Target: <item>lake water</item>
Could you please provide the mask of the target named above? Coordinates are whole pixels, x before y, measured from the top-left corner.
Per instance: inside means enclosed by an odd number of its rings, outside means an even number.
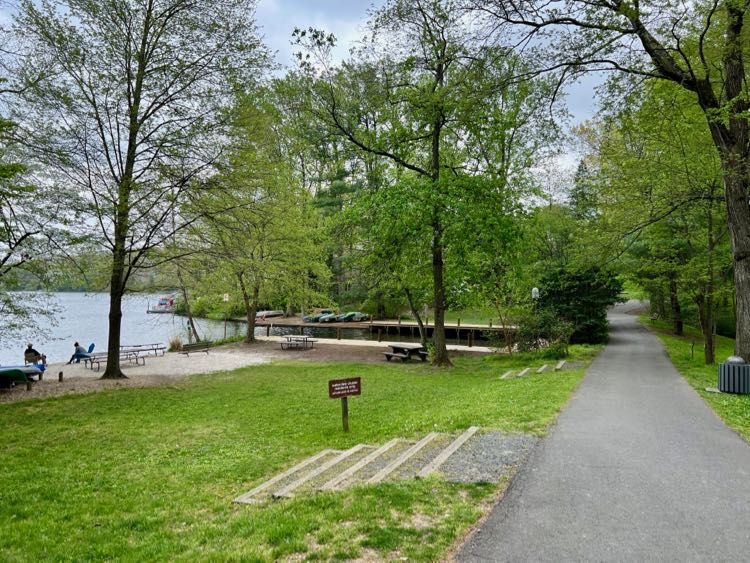
[[[86,348],[93,342],[97,351],[105,351],[107,347],[109,295],[105,293],[50,293],[44,294],[51,310],[55,311],[56,325],[45,327],[50,336],[16,339],[0,342],[0,365],[15,365],[23,363],[23,353],[28,342],[32,342],[37,350],[46,355],[49,363],[67,361],[73,352],[73,344],[77,341]],[[184,342],[188,341],[186,317],[169,314],[146,314],[149,304],[155,304],[159,294],[130,294],[123,298],[121,344],[168,343],[171,337],[179,337]],[[214,340],[223,338],[225,334],[225,322],[206,319],[195,319],[200,338]],[[304,333],[323,338],[337,338],[336,327],[307,327]],[[378,336],[366,330],[347,329],[342,332],[342,338],[362,340],[374,339]],[[226,325],[226,337],[245,335],[246,323],[228,321]],[[385,340],[414,342],[418,341],[418,334],[399,336],[391,333],[384,336]],[[270,335],[297,334],[298,328],[273,327]],[[258,327],[254,333],[258,336],[265,336],[266,327]],[[448,339],[449,343],[466,344],[466,340],[462,341]],[[28,293],[17,293],[19,299],[27,299]]]
[[[67,361],[73,352],[73,345],[76,340],[85,347],[94,342],[96,351],[104,351],[107,347],[109,295],[104,293],[47,293],[50,308],[55,311],[56,326],[46,327],[50,337],[5,341],[0,344],[0,365],[9,365],[23,363],[23,353],[28,342],[33,342],[35,349],[47,355],[48,362]],[[167,344],[171,337],[178,336],[187,342],[187,326],[185,317],[169,314],[146,314],[149,303],[154,304],[159,295],[134,294],[125,296],[123,301],[122,344],[131,344],[161,342]],[[197,318],[196,322],[201,338],[219,339],[224,337],[224,322]],[[245,333],[245,324],[227,322],[227,337]]]

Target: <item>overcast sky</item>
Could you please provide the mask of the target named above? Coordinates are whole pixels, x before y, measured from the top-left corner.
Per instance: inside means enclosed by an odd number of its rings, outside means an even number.
[[[257,12],[257,21],[266,42],[277,55],[277,62],[285,66],[293,65],[292,55],[295,50],[290,43],[292,31],[296,27],[302,28],[315,27],[332,33],[338,38],[337,53],[338,57],[344,57],[348,50],[359,37],[368,17],[368,11],[383,4],[383,0],[259,0]],[[587,77],[582,83],[568,87],[567,105],[573,116],[573,123],[579,123],[593,116],[594,104],[592,100],[594,87],[602,81],[599,77]]]

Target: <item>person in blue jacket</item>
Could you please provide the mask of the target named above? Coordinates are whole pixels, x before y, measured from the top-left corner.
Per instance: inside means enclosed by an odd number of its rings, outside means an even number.
[[[74,345],[75,349],[74,353],[71,358],[67,364],[71,364],[75,360],[78,364],[82,358],[86,358],[90,357],[86,349],[81,346],[77,341]]]

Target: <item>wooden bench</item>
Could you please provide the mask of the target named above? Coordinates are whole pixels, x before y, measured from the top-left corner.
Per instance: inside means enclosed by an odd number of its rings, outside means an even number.
[[[179,353],[189,356],[190,352],[204,352],[207,354],[209,353],[209,349],[212,345],[212,341],[204,341],[198,343],[188,344],[184,344],[179,351]]]
[[[289,341],[281,343],[281,350],[288,349],[305,349],[306,347],[304,341]]]
[[[4,370],[0,369],[0,387],[7,387],[9,388],[13,386],[17,383],[26,383],[26,390],[31,390],[33,381],[30,376],[18,369],[10,369]]]

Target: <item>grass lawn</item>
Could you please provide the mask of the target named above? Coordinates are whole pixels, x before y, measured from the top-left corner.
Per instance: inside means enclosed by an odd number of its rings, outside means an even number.
[[[381,444],[393,437],[419,438],[430,431],[449,431],[477,426],[542,435],[583,377],[583,368],[502,381],[497,378],[510,364],[541,365],[546,360],[457,358],[455,370],[436,370],[425,364],[383,365],[278,363],[217,374],[191,377],[169,386],[120,390],[0,405],[2,465],[0,476],[0,561],[76,560],[237,560],[378,558],[440,559],[453,542],[485,511],[502,484],[450,484],[439,479],[383,484],[256,505],[233,505],[231,500],[278,472],[325,447],[346,448],[358,443]],[[350,400],[350,434],[340,432],[340,402],[327,399],[327,379],[361,375],[363,395]],[[598,348],[572,347],[578,360],[589,361]]]
[[[685,327],[685,336],[678,337],[671,334],[671,324],[663,321],[652,322],[645,316],[641,316],[641,322],[655,331],[663,343],[673,364],[723,421],[750,442],[750,395],[721,394],[706,392],[707,387],[717,387],[718,371],[717,365],[705,365],[703,355],[702,334],[692,327]],[[721,362],[734,353],[734,339],[717,336],[716,343],[716,361]]]

